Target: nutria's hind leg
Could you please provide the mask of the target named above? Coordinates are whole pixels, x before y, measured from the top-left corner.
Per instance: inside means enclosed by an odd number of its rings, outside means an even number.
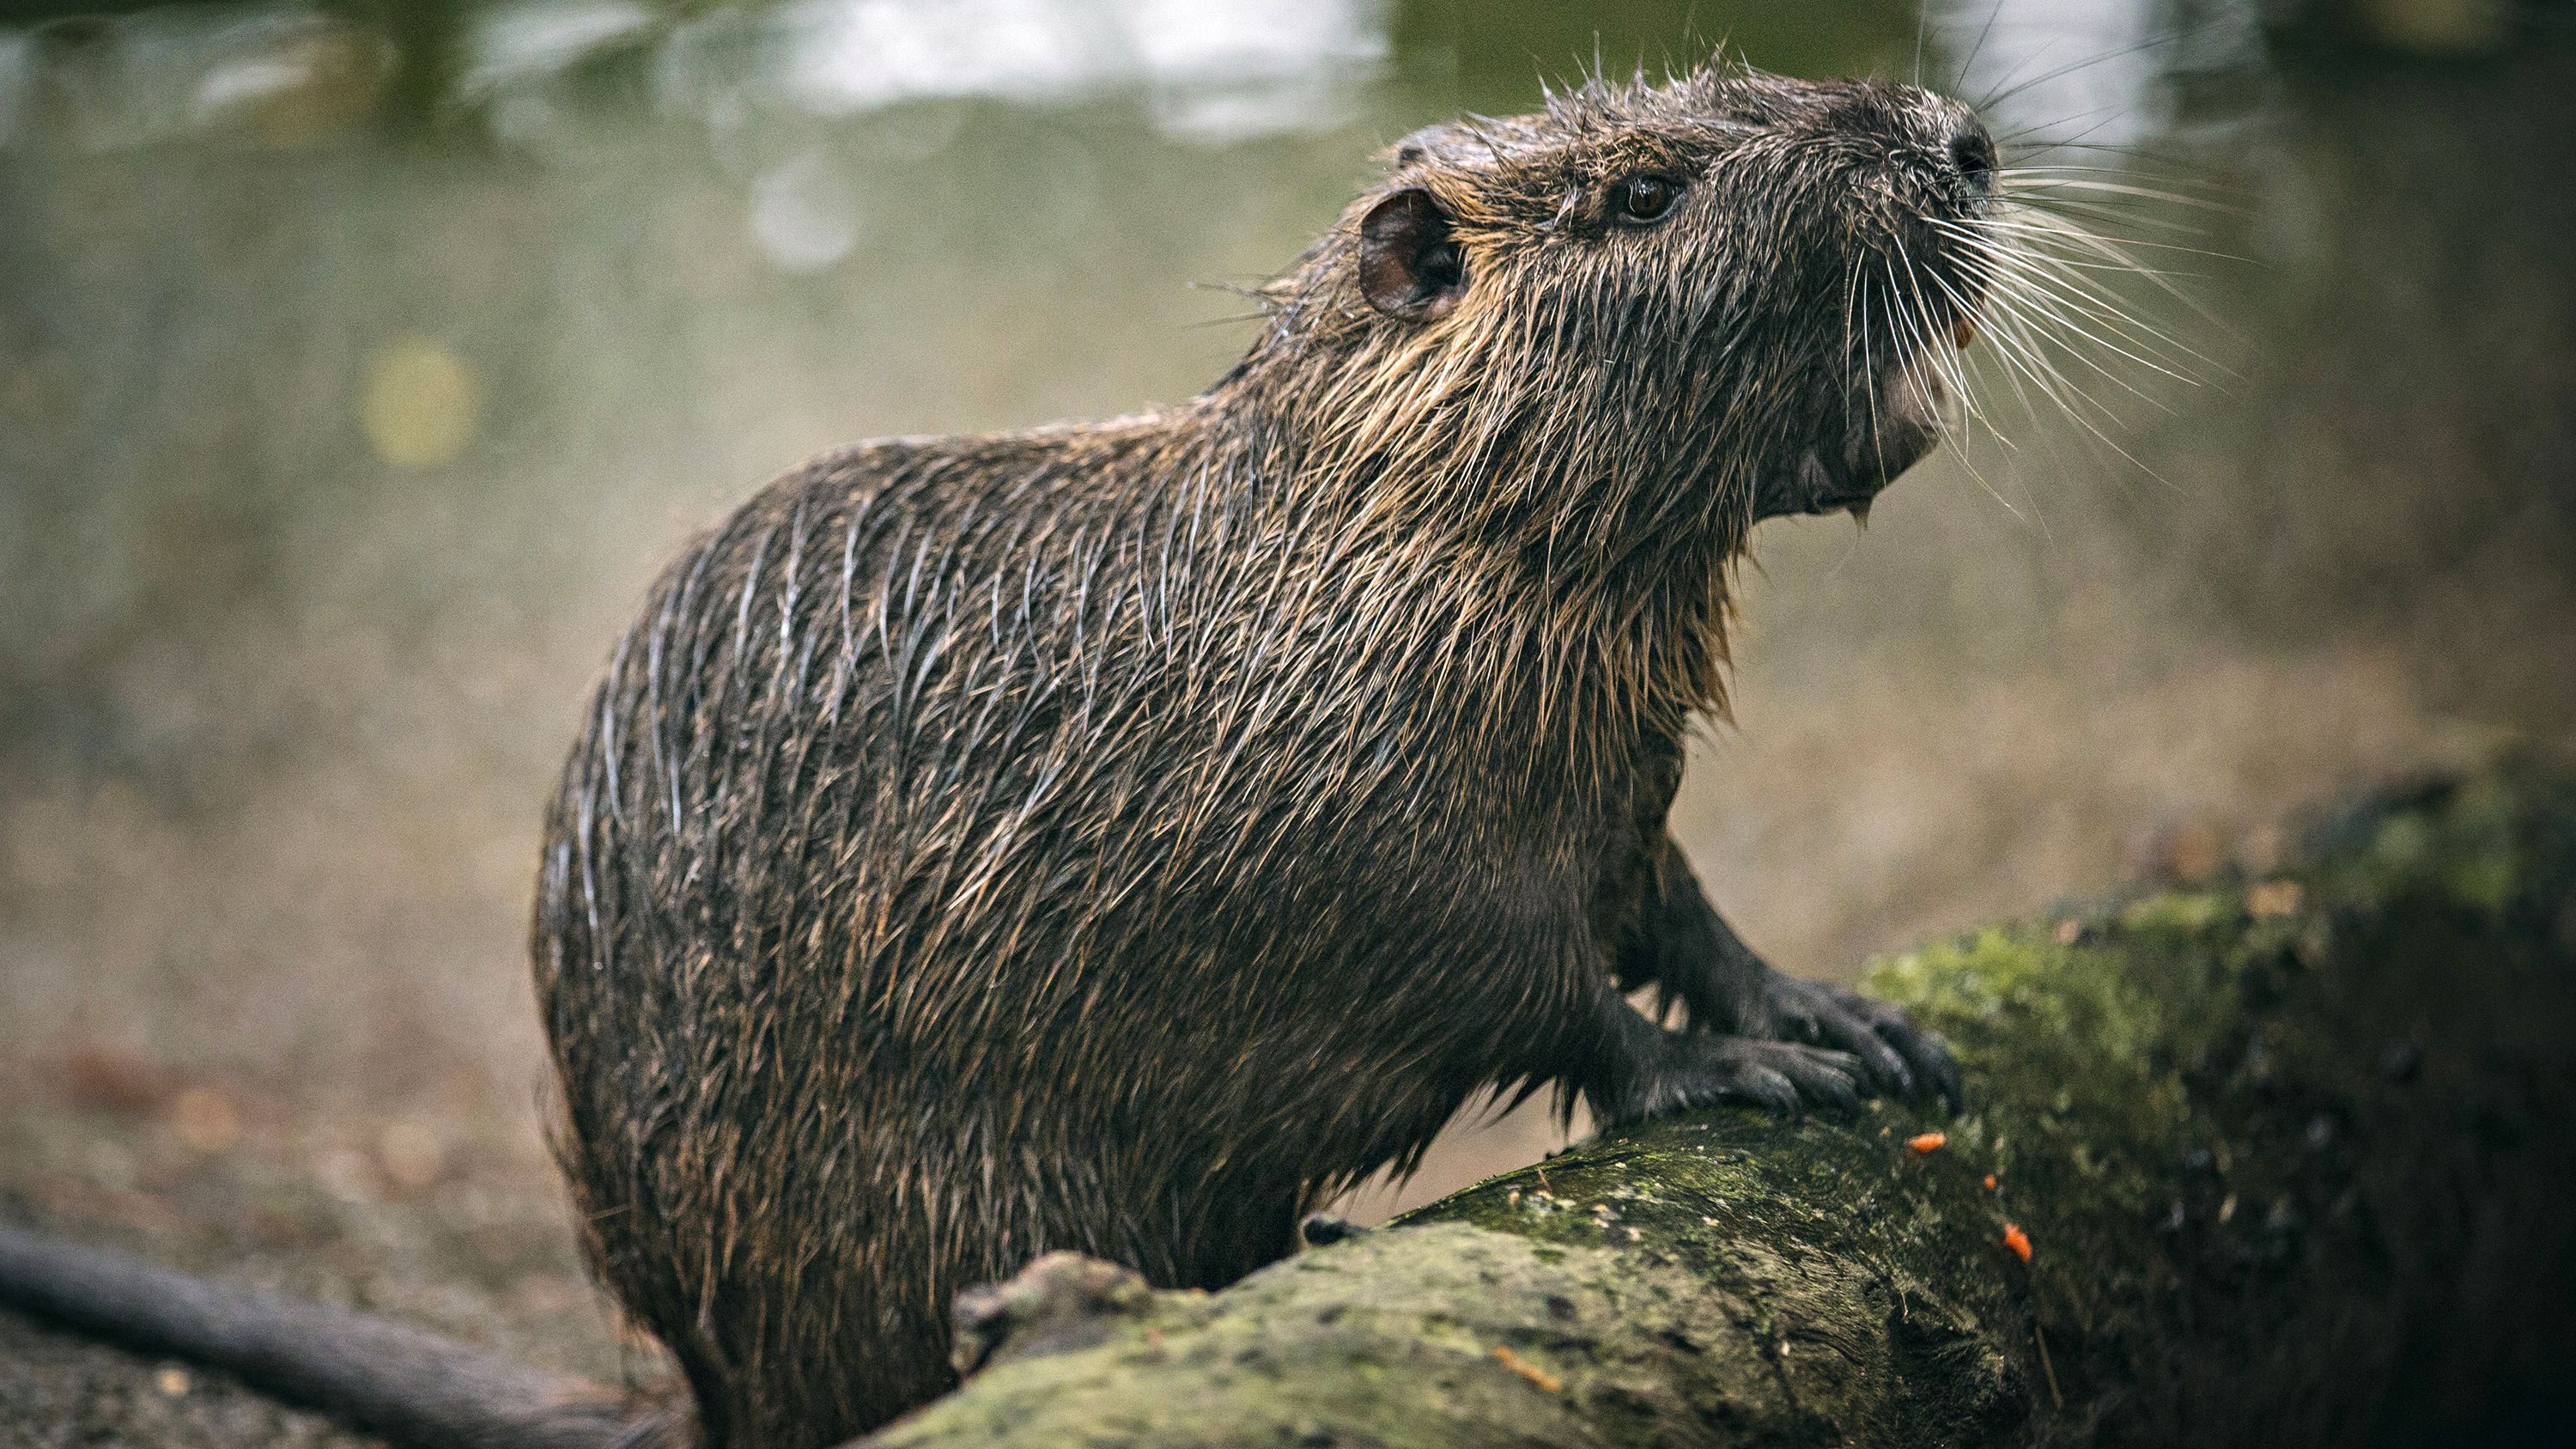
[[[1869,1089],[1907,1096],[1934,1091],[1956,1111],[1961,1101],[1957,1066],[1939,1036],[1912,1023],[1901,1011],[1839,986],[1791,977],[1772,968],[1744,943],[1711,906],[1679,850],[1668,837],[1658,842],[1641,910],[1617,957],[1616,971],[1623,984],[1652,985],[1665,1000],[1681,1002],[1693,1026],[1760,1043],[1801,1043],[1830,1047],[1860,1059]]]

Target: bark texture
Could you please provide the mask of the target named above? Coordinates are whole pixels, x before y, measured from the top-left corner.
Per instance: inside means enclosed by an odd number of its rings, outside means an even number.
[[[2388,792],[2313,824],[2302,857],[2279,872],[2080,902],[1879,963],[1870,984],[1949,1036],[1969,1071],[1969,1109],[1948,1121],[1886,1106],[1852,1123],[1702,1113],[1613,1133],[1348,1240],[1306,1251],[1217,1294],[1157,1292],[1104,1263],[1053,1257],[966,1304],[962,1351],[984,1364],[962,1389],[867,1441],[879,1445],[2226,1445],[2556,1442],[2576,1411],[2576,1125],[2576,771],[2530,762]]]

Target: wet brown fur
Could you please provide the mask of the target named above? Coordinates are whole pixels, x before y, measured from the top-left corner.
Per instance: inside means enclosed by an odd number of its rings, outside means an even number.
[[[600,1276],[683,1365],[708,1445],[812,1446],[844,1439],[945,1388],[950,1298],[1057,1248],[1129,1263],[1159,1285],[1217,1286],[1289,1251],[1299,1215],[1357,1177],[1410,1166],[1443,1123],[1482,1090],[1554,1084],[1614,1113],[1707,1098],[1658,1086],[1663,1039],[1604,1014],[1620,983],[1663,982],[1715,1027],[1776,1036],[1781,1013],[1658,975],[1664,917],[1707,913],[1661,826],[1693,714],[1720,708],[1728,572],[1758,514],[1823,504],[1795,491],[1802,453],[1822,447],[1870,490],[1921,447],[1877,418],[1882,361],[1906,343],[1889,312],[1855,318],[1856,281],[1925,210],[1963,206],[1938,151],[1965,113],[1902,86],[1804,83],[1712,69],[1659,86],[1589,86],[1533,116],[1426,132],[1266,296],[1267,325],[1243,362],[1198,399],[1117,421],[992,437],[886,440],[827,455],[770,485],[673,565],[615,654],[550,816],[535,926],[535,972],[562,1093],[561,1151]],[[1382,314],[1354,284],[1363,218],[1408,187],[1437,200],[1467,264],[1456,306],[1429,322]],[[1675,215],[1648,227],[1615,220],[1616,187],[1642,171],[1684,180]]]

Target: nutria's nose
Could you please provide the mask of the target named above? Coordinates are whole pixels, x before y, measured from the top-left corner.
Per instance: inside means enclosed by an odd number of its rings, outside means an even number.
[[[1983,126],[1973,120],[1964,120],[1950,135],[1946,144],[1947,157],[1962,179],[1979,192],[1990,189],[1997,158],[1993,141]]]

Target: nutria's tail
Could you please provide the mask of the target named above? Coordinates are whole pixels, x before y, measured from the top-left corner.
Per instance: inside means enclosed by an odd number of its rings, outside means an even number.
[[[0,1302],[129,1349],[167,1355],[228,1373],[281,1401],[320,1411],[400,1445],[429,1449],[657,1449],[682,1442],[670,1421],[588,1381],[523,1367],[433,1333],[334,1307],[208,1282],[117,1252],[82,1247],[0,1224]]]

